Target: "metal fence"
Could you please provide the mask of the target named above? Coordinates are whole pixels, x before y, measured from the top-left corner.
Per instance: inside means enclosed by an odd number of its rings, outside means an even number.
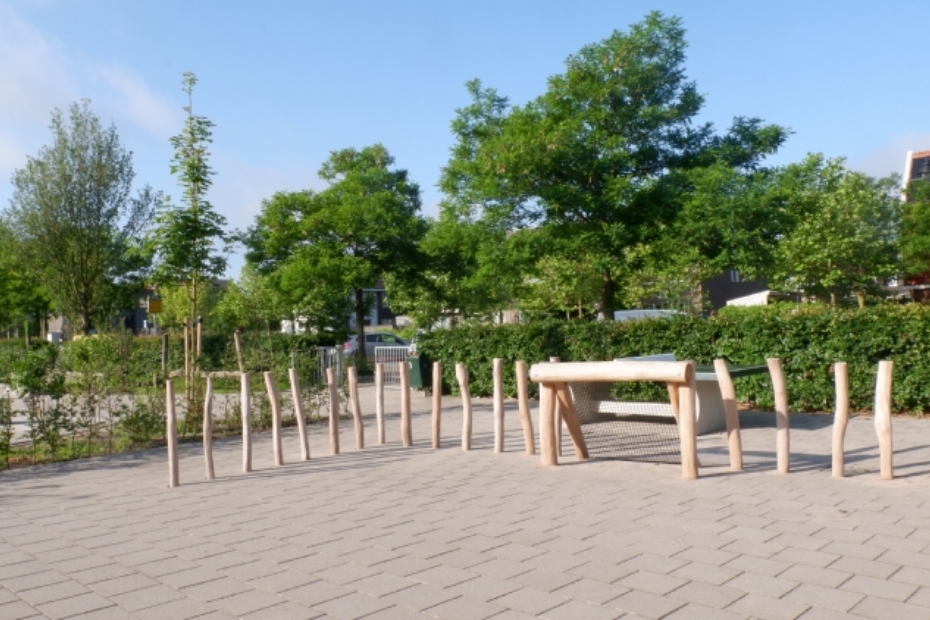
[[[410,348],[406,346],[382,346],[375,347],[373,360],[369,360],[371,364],[380,363],[384,364],[383,376],[385,388],[391,388],[400,389],[400,382],[399,363],[406,362],[406,358]]]
[[[302,382],[308,385],[321,385],[326,383],[326,370],[330,368],[335,369],[337,382],[341,384],[344,380],[346,366],[342,347],[316,347],[307,349],[291,352],[291,366],[297,369]]]

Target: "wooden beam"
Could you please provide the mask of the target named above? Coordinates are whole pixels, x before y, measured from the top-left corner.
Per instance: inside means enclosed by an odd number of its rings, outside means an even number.
[[[504,409],[503,384],[503,368],[504,360],[501,358],[494,358],[492,362],[493,406],[495,436],[495,453],[502,453],[504,450],[504,434],[505,430]]]
[[[573,405],[568,387],[566,383],[557,383],[553,385],[558,402],[559,410],[572,439],[577,460],[587,460],[589,455],[585,440],[582,431],[581,424]],[[558,423],[558,417],[555,422]],[[560,452],[558,456],[562,456]]]
[[[539,385],[540,393],[540,450],[541,464],[545,466],[553,466],[558,464],[558,454],[555,444],[555,402],[556,398],[553,383],[544,382]]]
[[[880,475],[882,480],[890,480],[894,479],[893,461],[892,424],[891,420],[892,398],[893,361],[879,361],[876,383],[874,413],[874,423],[880,450]]]
[[[386,440],[385,422],[384,415],[384,364],[379,362],[375,366],[375,398],[377,433],[378,440],[377,441],[378,445],[384,445]]]
[[[356,445],[356,450],[361,450],[365,448],[364,433],[364,423],[359,400],[357,367],[351,365],[347,370],[348,382],[350,398],[350,404],[353,416]]]
[[[777,455],[777,471],[781,474],[787,474],[790,470],[790,450],[788,396],[781,359],[771,358],[767,360],[773,384],[777,433],[776,451]]]
[[[409,447],[413,445],[412,432],[411,403],[411,389],[408,362],[403,361],[398,363],[400,376],[401,395],[401,428],[402,446]]]
[[[472,406],[469,388],[469,377],[468,372],[464,364],[456,363],[456,377],[459,384],[462,401],[463,413],[462,448],[463,451],[469,451],[471,447],[473,420],[472,422]]]
[[[203,445],[205,461],[206,475],[206,480],[215,480],[215,473],[213,455],[213,408],[214,392],[213,379],[208,377],[206,381],[206,386],[204,400],[203,423]]]
[[[297,421],[299,433],[301,453],[301,460],[306,461],[310,459],[310,451],[307,425],[302,405],[298,372],[296,368],[289,368],[289,378],[293,403],[294,414]]]
[[[611,361],[607,362],[584,362],[538,363],[533,365],[530,370],[530,378],[537,382],[574,382],[579,381],[600,382],[650,381],[672,383],[683,383],[686,379],[686,362],[634,361]]]
[[[335,376],[335,372],[333,368],[327,368],[326,373],[330,402],[329,425],[329,434],[331,454],[336,455],[340,453],[339,436],[339,394]]]
[[[442,365],[441,361],[433,362],[432,371],[432,449],[439,449],[441,444],[441,425],[442,383]]]
[[[521,360],[516,362],[516,373],[518,404],[520,419],[524,434],[525,450],[527,455],[535,455],[536,451],[533,424],[530,412],[528,396],[528,386],[527,365],[525,361]]]
[[[175,404],[175,396],[173,380],[169,378],[165,381],[166,389],[166,439],[169,467],[169,481],[168,486],[172,488],[179,486],[179,466],[178,449],[177,420]]]
[[[240,410],[242,425],[242,430],[243,462],[242,467],[243,473],[249,473],[252,469],[252,452],[251,429],[250,402],[250,387],[248,374],[244,373],[240,376]]]
[[[682,463],[682,478],[688,480],[698,479],[699,471],[697,457],[696,432],[696,388],[693,362],[686,362],[686,380],[679,384],[679,421],[680,447]]]
[[[263,374],[268,398],[269,399],[272,413],[272,438],[274,462],[275,466],[280,466],[284,464],[282,441],[282,419],[279,395],[274,380],[272,372],[266,370]]]

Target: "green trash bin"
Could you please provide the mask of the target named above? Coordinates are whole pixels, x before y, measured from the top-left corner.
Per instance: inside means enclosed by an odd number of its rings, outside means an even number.
[[[412,388],[422,390],[431,388],[431,363],[425,354],[419,353],[414,354],[409,354],[406,359],[408,365],[411,385]]]

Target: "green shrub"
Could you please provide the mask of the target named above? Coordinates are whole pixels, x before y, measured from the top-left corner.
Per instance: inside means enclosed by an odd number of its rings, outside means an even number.
[[[485,397],[491,393],[491,360],[498,356],[506,361],[505,390],[510,397],[516,394],[513,362],[523,359],[530,364],[558,355],[563,361],[589,361],[670,352],[681,358],[708,365],[719,356],[736,365],[764,363],[768,357],[782,358],[793,411],[830,411],[834,405],[833,362],[845,361],[849,364],[851,405],[854,410],[872,410],[875,376],[878,360],[895,361],[894,409],[919,413],[930,410],[930,307],[919,305],[885,305],[861,309],[845,309],[816,304],[804,305],[783,304],[765,307],[727,308],[712,318],[685,317],[649,319],[616,323],[575,321],[555,321],[513,325],[485,325],[463,326],[420,335],[419,349],[433,360],[443,361],[444,385],[455,387],[454,363],[463,362],[470,370],[472,395]],[[759,375],[736,380],[738,398],[766,407],[773,407],[772,387],[768,375]],[[630,387],[628,391],[661,399],[665,389]]]

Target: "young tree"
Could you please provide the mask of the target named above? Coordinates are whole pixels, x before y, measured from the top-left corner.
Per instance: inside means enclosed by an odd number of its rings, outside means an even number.
[[[492,197],[514,224],[544,228],[567,258],[582,255],[600,275],[600,308],[609,321],[625,278],[634,271],[627,261],[628,249],[655,242],[673,224],[692,188],[686,171],[718,164],[749,171],[758,167],[762,157],[775,151],[787,137],[787,130],[755,119],[737,118],[727,133],[718,136],[710,124],[694,125],[704,99],[684,73],[686,41],[680,19],[653,12],[626,32],[615,32],[602,42],[585,47],[566,61],[566,72],[550,78],[547,92],[525,105],[506,109],[506,100],[470,85],[474,104],[459,113],[468,138],[454,154],[448,169],[458,172],[456,192],[476,189],[483,198]]]
[[[419,215],[420,204],[419,186],[409,181],[405,170],[393,168],[394,160],[383,145],[378,144],[361,150],[349,149],[333,152],[318,174],[330,184],[323,192],[278,193],[263,205],[263,209],[247,236],[247,261],[258,266],[265,273],[273,273],[277,283],[290,299],[306,304],[314,299],[323,305],[322,311],[333,311],[350,299],[360,342],[364,341],[364,322],[368,303],[364,291],[387,274],[408,274],[418,266],[417,243],[424,233],[425,224]],[[358,354],[365,358],[362,346]]]
[[[53,144],[28,159],[25,167],[13,174],[14,193],[5,215],[16,241],[21,266],[29,270],[33,287],[45,287],[54,310],[66,316],[86,335],[126,305],[141,287],[148,267],[136,242],[145,229],[160,195],[147,186],[132,197],[131,188],[134,177],[132,154],[121,145],[114,125],[105,129],[91,110],[89,101],[72,104],[67,117],[57,110],[52,115]]]
[[[148,246],[156,261],[155,280],[160,284],[183,284],[187,293],[191,320],[200,314],[199,306],[204,288],[210,279],[220,277],[225,272],[230,239],[225,231],[226,218],[216,212],[206,196],[212,184],[213,170],[209,164],[209,145],[212,141],[213,123],[205,117],[193,113],[192,94],[198,80],[193,73],[184,73],[182,83],[183,89],[188,98],[188,105],[184,107],[187,117],[181,133],[170,139],[175,151],[170,171],[177,176],[182,189],[182,207],[172,205],[167,199],[158,209],[153,230],[148,240]]]

